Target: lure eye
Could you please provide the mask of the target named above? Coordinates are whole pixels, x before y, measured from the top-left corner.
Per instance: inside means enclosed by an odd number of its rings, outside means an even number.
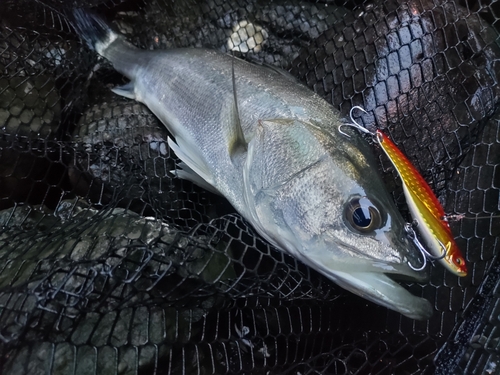
[[[455,257],[454,259],[454,263],[458,266],[460,266],[464,265],[465,261],[460,257]]]
[[[345,217],[352,228],[362,233],[368,233],[380,227],[381,223],[381,216],[379,210],[366,198],[355,198],[348,203],[345,210]]]

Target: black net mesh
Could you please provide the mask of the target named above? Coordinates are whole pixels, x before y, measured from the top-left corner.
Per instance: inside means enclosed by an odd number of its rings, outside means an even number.
[[[398,0],[355,1],[165,0],[3,0],[0,9],[0,374],[348,374],[493,373],[500,371],[499,324],[500,177],[499,46],[500,3],[492,1]],[[416,322],[346,292],[295,259],[273,248],[257,235],[224,199],[175,176],[172,172],[180,162],[167,146],[168,132],[144,105],[114,95],[109,89],[125,81],[109,64],[80,43],[64,15],[74,7],[95,7],[135,44],[147,49],[204,46],[230,52],[248,60],[284,68],[347,114],[354,104],[367,109],[360,119],[369,129],[383,128],[430,182],[451,218],[451,228],[468,261],[469,275],[460,279],[437,265],[432,267],[429,284],[406,284],[410,291],[431,301],[436,311],[430,321]],[[386,158],[380,156],[380,171],[403,212],[407,212],[400,183]]]

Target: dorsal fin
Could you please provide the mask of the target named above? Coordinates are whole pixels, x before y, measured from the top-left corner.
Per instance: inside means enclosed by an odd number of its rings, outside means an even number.
[[[260,65],[264,68],[275,73],[279,74],[284,77],[288,79],[290,82],[297,83],[301,83],[298,79],[289,72],[287,71],[272,65],[264,62]]]
[[[236,86],[234,64],[235,58],[233,53],[232,58],[232,76],[233,98],[233,121],[235,129],[234,130],[234,137],[232,141],[229,146],[229,153],[232,160],[236,154],[237,155],[243,153],[247,151],[247,143],[245,140],[243,130],[241,124],[238,107]]]

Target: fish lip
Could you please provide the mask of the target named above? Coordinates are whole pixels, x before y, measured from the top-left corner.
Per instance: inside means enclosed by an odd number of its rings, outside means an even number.
[[[417,281],[421,279],[420,277],[416,277],[416,275],[420,275],[420,273],[416,273],[415,275],[408,275],[402,274],[400,270],[392,264],[390,263],[385,263],[381,261],[372,262],[373,266],[382,270],[384,270],[378,273],[382,273],[388,276],[392,276],[392,278],[398,278],[399,280],[398,276],[402,276],[404,279],[405,277],[414,281]]]
[[[430,273],[427,268],[418,272],[418,277],[415,275],[410,275],[399,273],[401,272],[395,273],[385,273],[386,276],[397,282],[410,283],[416,283],[423,284],[427,283],[430,279]]]
[[[430,278],[429,267],[424,268],[423,270],[417,271],[413,269],[409,266],[410,260],[404,255],[400,263],[388,262],[373,258],[364,260],[368,263],[369,262],[375,269],[379,269],[381,272],[372,271],[372,273],[377,273],[384,274],[394,280],[410,282],[424,283],[428,282]],[[337,246],[341,246],[355,253],[358,251],[356,247],[344,242],[341,243],[337,242]],[[408,241],[407,245],[411,248],[412,243]]]
[[[387,308],[398,312],[412,319],[419,320],[426,320],[430,318],[434,310],[429,301],[410,292],[405,286],[394,280],[392,276],[401,274],[397,269],[390,264],[389,265],[394,273],[378,272],[387,267],[387,264],[379,261],[378,268],[370,268],[363,267],[360,263],[359,267],[352,266],[348,268],[344,267],[339,267],[338,263],[331,267],[322,261],[321,257],[306,257],[302,253],[300,257],[303,262],[322,274],[341,287],[365,299]],[[372,266],[374,263],[365,258],[365,266]],[[412,277],[407,272],[403,276]]]
[[[334,282],[343,288],[365,299],[387,308],[398,312],[412,319],[419,320],[428,320],[432,315],[434,310],[430,303],[427,299],[414,295],[408,290],[394,281],[387,278],[382,274],[374,272],[355,272],[351,273],[347,272],[338,271],[333,273]]]

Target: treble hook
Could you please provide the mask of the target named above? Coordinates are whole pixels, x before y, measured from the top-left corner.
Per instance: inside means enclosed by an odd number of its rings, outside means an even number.
[[[341,130],[342,126],[349,126],[353,127],[366,134],[370,134],[370,135],[374,136],[375,134],[356,122],[353,118],[352,112],[356,109],[358,109],[365,113],[368,113],[362,107],[358,106],[353,106],[355,107],[352,107],[349,113],[350,118],[352,122],[353,123],[348,123],[340,124],[338,127],[338,131],[342,134],[350,138],[350,135],[349,135]]]
[[[444,251],[443,255],[439,256],[434,256],[427,251],[419,240],[410,222],[405,224],[405,229],[408,235],[422,254],[424,259],[424,265],[420,268],[415,268],[408,262],[410,268],[416,271],[420,271],[424,269],[426,265],[427,259],[428,258],[432,260],[440,260],[446,257],[448,250],[444,244],[441,241],[437,240],[440,245]]]
[[[421,253],[423,258],[423,263],[422,267],[418,268],[414,267],[410,262],[410,261],[407,262],[409,267],[413,270],[416,271],[421,271],[425,269],[427,262],[427,255],[430,255],[423,246],[418,239],[414,230],[411,224],[410,223],[406,223],[404,228],[410,238],[414,243]]]
[[[440,260],[446,257],[448,252],[448,250],[447,248],[441,241],[437,240],[440,245],[443,249],[443,255],[438,257],[430,255],[431,259],[436,260]]]

